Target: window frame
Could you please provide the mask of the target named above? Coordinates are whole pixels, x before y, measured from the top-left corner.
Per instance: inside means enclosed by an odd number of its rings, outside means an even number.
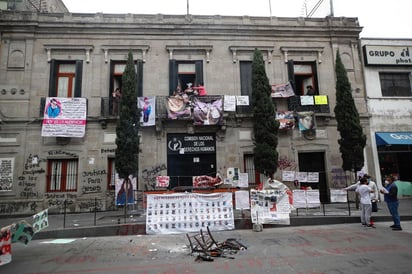
[[[58,159],[47,159],[47,175],[46,192],[77,192],[78,186],[79,162],[78,158],[62,158]],[[70,188],[70,180],[74,180],[74,187]],[[59,171],[54,171],[53,173],[53,168],[58,168],[59,163],[61,166]],[[55,179],[60,176],[59,182]],[[54,186],[52,186],[52,182],[54,179]],[[70,171],[70,168],[74,168],[75,169]],[[72,166],[69,164],[74,164]]]
[[[83,66],[83,60],[60,60],[52,59],[50,62],[49,95],[48,93],[49,97],[65,97],[69,98],[80,97],[82,96],[82,88]],[[59,83],[59,79],[64,77],[69,77],[69,81],[68,85],[67,96],[62,96],[58,94]],[[60,66],[64,64],[74,64],[75,68],[74,77],[72,72],[59,72]]]
[[[411,97],[412,95],[412,79],[410,72],[379,72],[379,80],[381,89],[381,93],[382,97]],[[401,87],[403,86],[397,86],[396,83],[401,83],[404,82],[407,86]],[[391,88],[393,88],[393,89],[397,88],[395,95],[394,93],[390,91],[387,90]],[[402,88],[406,89],[403,91],[398,88]],[[388,85],[389,83],[390,81],[393,85]],[[399,76],[401,76],[405,77],[403,79],[399,79],[402,78]],[[382,79],[386,77],[388,78],[384,79]]]
[[[306,86],[310,85],[314,88],[316,95],[319,95],[319,83],[317,75],[317,66],[316,61],[300,61],[288,60],[288,72],[289,80],[292,84],[294,89],[295,94],[299,96],[306,94]],[[310,66],[312,72],[301,72],[303,73],[296,72],[295,67],[299,66]],[[299,88],[298,86],[299,83]]]

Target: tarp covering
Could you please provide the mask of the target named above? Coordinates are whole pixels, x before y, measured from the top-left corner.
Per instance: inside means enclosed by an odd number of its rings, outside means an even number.
[[[407,181],[395,181],[395,183],[398,189],[398,197],[408,196],[412,196],[412,183]]]

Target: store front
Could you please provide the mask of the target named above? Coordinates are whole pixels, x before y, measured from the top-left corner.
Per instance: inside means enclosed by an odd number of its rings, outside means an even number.
[[[411,167],[412,157],[412,132],[376,132],[375,135],[377,147],[379,163],[380,172],[383,180],[385,175],[392,175],[396,176],[399,180],[412,182],[412,171]]]

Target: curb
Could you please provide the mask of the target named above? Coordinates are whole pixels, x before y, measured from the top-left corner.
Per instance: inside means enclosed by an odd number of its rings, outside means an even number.
[[[130,223],[128,224],[104,225],[98,226],[80,227],[41,231],[35,234],[33,240],[56,238],[73,238],[94,237],[121,236],[142,235],[146,235],[146,223]],[[293,227],[298,226],[327,225],[350,223],[359,223],[360,219],[359,216],[342,216],[338,217],[334,216],[324,216],[318,217],[308,216],[290,217],[290,225],[264,224],[263,228],[272,228],[289,226]],[[249,229],[253,229],[253,224],[250,219],[235,219],[235,230]],[[388,222],[392,221],[391,216],[373,216],[374,222]],[[401,216],[401,221],[412,221],[412,216]]]

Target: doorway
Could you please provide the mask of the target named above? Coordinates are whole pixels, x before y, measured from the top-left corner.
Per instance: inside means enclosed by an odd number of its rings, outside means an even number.
[[[319,189],[320,199],[320,203],[326,204],[330,202],[328,187],[326,179],[325,156],[325,152],[298,152],[299,166],[299,171],[304,172],[319,172],[319,183],[309,183],[301,182],[301,185],[305,186],[309,186],[313,189]]]

